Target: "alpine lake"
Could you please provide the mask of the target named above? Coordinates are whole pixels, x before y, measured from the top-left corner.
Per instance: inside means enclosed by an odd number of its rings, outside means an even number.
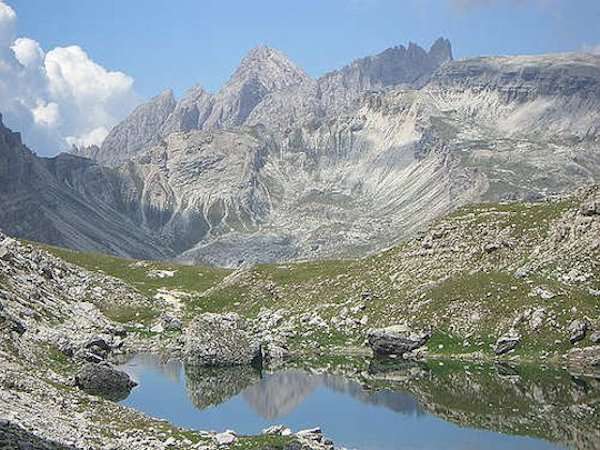
[[[241,434],[259,434],[271,425],[284,425],[294,431],[318,426],[337,446],[360,450],[485,450],[532,449],[537,450],[566,449],[585,450],[600,449],[600,375],[571,373],[557,368],[439,360],[423,363],[350,357],[318,358],[288,362],[275,369],[261,370],[251,367],[213,368],[188,367],[177,359],[166,359],[154,354],[138,354],[118,366],[140,384],[121,403],[184,428],[221,431],[231,429]]]

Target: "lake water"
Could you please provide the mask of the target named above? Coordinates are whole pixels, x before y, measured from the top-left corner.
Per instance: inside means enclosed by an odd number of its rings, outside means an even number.
[[[575,406],[595,402],[597,390],[589,382],[582,388],[580,382],[571,386],[568,375],[545,375],[531,380],[531,373],[524,378],[510,370],[466,368],[451,372],[419,368],[406,371],[387,370],[368,378],[379,387],[374,388],[341,376],[318,373],[296,368],[262,373],[252,368],[213,369],[193,370],[185,368],[178,360],[165,361],[151,355],[138,355],[119,367],[140,383],[122,403],[155,417],[164,418],[177,425],[189,428],[220,431],[231,429],[243,434],[257,434],[270,425],[283,424],[296,431],[317,426],[339,446],[364,450],[438,450],[563,449],[568,447],[589,449],[600,448],[597,422],[574,420],[574,424],[557,416],[561,410],[576,416]],[[538,436],[559,440],[562,444],[553,443]],[[549,379],[547,393],[544,386],[544,379]],[[399,388],[395,380],[399,378],[404,380]],[[596,410],[586,413],[598,414]]]

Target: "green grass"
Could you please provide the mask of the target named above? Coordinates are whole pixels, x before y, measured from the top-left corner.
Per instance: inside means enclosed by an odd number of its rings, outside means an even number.
[[[65,374],[69,374],[75,369],[75,365],[72,359],[67,356],[57,348],[51,345],[44,345],[41,349],[42,356],[46,361],[49,368],[58,373]]]
[[[297,440],[293,437],[289,436],[267,435],[261,435],[263,436],[241,437],[229,448],[232,450],[284,450]]]
[[[102,305],[100,309],[110,319],[116,322],[124,324],[132,322],[148,324],[158,317],[160,313],[157,309],[153,307],[133,305],[123,305],[116,304],[112,305]]]
[[[256,268],[257,275],[267,277],[279,285],[283,286],[293,284],[313,283],[322,280],[329,280],[345,274],[353,267],[357,265],[357,261],[347,260],[321,260],[317,261],[272,265],[258,265]]]
[[[205,266],[189,266],[166,262],[148,261],[138,261],[120,258],[99,253],[79,252],[42,244],[36,244],[58,257],[66,261],[89,270],[101,272],[119,279],[136,288],[142,293],[151,296],[155,295],[159,289],[178,290],[190,293],[197,293],[202,292],[218,283],[231,272],[230,270]],[[175,271],[174,276],[165,278],[152,278],[147,275],[152,270]]]

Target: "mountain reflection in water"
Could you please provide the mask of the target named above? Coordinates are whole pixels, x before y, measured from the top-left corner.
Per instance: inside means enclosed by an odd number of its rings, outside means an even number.
[[[390,391],[367,391],[358,383],[339,376],[323,374],[311,374],[305,371],[295,370],[288,371],[266,374],[262,380],[244,390],[242,396],[258,415],[270,420],[275,420],[286,416],[299,406],[302,402],[320,386],[348,395],[360,402],[384,407],[399,413],[420,413],[418,403],[408,394]]]
[[[156,417],[161,417],[177,425],[191,428],[215,430],[234,429],[243,434],[257,434],[270,425],[283,424],[295,430],[318,426],[338,445],[361,450],[434,449],[458,450],[473,449],[507,450],[516,448],[542,450],[559,449],[600,450],[600,382],[593,376],[579,376],[557,369],[546,370],[476,363],[385,364],[380,361],[358,360],[359,367],[329,367],[328,373],[321,369],[288,368],[272,372],[261,372],[251,367],[211,368],[185,367],[177,360],[163,361],[154,356],[139,355],[121,366],[140,383],[123,403]]]

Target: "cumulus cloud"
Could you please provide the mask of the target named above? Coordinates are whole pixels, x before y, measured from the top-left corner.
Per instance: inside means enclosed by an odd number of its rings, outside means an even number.
[[[111,128],[140,102],[133,89],[133,78],[121,72],[108,70],[92,60],[86,52],[78,46],[58,47],[45,52],[37,41],[26,37],[17,37],[17,15],[11,7],[0,0],[0,110],[8,126],[23,133],[26,144],[39,153],[52,154],[68,149],[72,145],[87,145],[100,144]]]
[[[37,41],[29,38],[17,38],[14,42],[11,48],[20,64],[26,67],[38,67],[43,63],[44,57],[44,53]]]

